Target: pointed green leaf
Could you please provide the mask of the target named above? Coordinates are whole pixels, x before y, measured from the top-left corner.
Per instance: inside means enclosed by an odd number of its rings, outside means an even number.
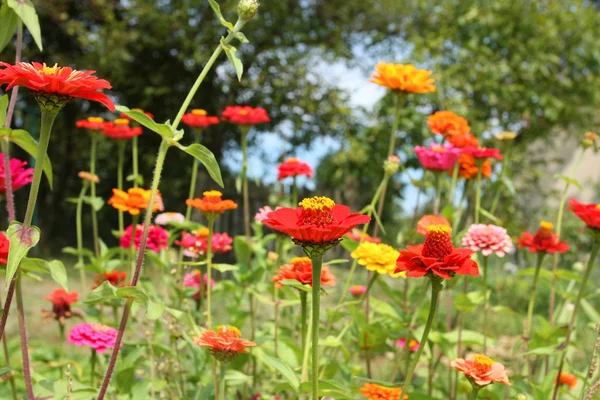
[[[219,4],[214,0],[208,0],[210,4],[211,7],[218,18],[221,24],[227,28],[228,30],[232,31],[234,30],[234,26],[224,18],[221,12]]]
[[[105,202],[103,198],[99,197],[84,196],[82,201],[86,204],[91,206],[95,211],[99,211],[104,205]]]
[[[2,5],[0,9],[0,53],[10,41],[14,35],[17,27],[18,17],[12,9],[6,5]],[[0,125],[4,126],[4,121],[1,121],[1,114],[0,116]]]
[[[260,361],[267,366],[276,370],[288,381],[295,391],[298,391],[300,381],[296,374],[287,362],[276,358],[265,355],[259,356],[259,361]]]
[[[243,65],[240,59],[236,55],[237,50],[234,46],[225,44],[223,38],[221,38],[221,44],[229,60],[233,66],[236,72],[239,82],[241,80],[243,73]]]
[[[11,130],[10,136],[10,140],[18,146],[27,152],[31,157],[35,158],[37,154],[38,143],[27,131],[19,129]],[[51,190],[53,186],[53,174],[52,169],[51,162],[47,154],[45,160],[43,167],[44,174],[45,174],[49,184]]]
[[[84,300],[84,303],[89,304],[94,304],[102,302],[106,300],[118,299],[117,294],[116,296],[117,288],[115,287],[107,281],[104,281],[103,283],[88,294]]]
[[[484,216],[489,219],[495,223],[499,225],[502,225],[502,221],[486,210],[482,208],[479,209],[480,214]]]
[[[7,5],[17,14],[29,31],[40,51],[43,51],[41,32],[39,21],[35,8],[31,0],[7,0]]]
[[[237,32],[234,37],[240,41],[240,43],[245,44],[249,43],[249,41],[245,34],[241,32]]]
[[[141,125],[149,129],[158,134],[162,137],[166,139],[170,139],[173,133],[170,127],[165,124],[158,124],[151,118],[144,113],[140,111],[136,110],[130,110],[128,107],[116,105],[116,110],[127,115],[137,122]]]
[[[127,287],[119,288],[116,292],[117,297],[122,298],[132,298],[136,301],[140,302],[144,307],[147,307],[149,300],[149,298],[145,291],[141,288],[136,286],[129,286]]]
[[[560,179],[564,181],[569,185],[573,185],[580,189],[582,189],[582,186],[577,180],[561,174],[556,174],[552,177],[555,178],[556,180],[556,178]]]
[[[162,302],[157,302],[149,301],[146,308],[146,312],[145,315],[148,319],[152,320],[156,320],[162,316],[164,309],[164,303]]]
[[[68,283],[66,269],[61,261],[55,260],[49,262],[43,259],[23,257],[20,265],[23,270],[49,274],[53,279],[56,282],[66,290],[68,291]]]
[[[38,227],[34,226],[27,228],[23,226],[20,222],[14,221],[9,226],[6,235],[10,242],[8,259],[6,269],[6,278],[5,282],[8,284],[13,278],[19,266],[21,261],[27,254],[30,249],[34,247],[39,241],[41,231]]]
[[[9,103],[9,98],[6,94],[1,97],[0,98],[0,127],[4,127],[4,125],[6,121],[7,114],[7,110]],[[0,50],[1,52],[1,47]]]
[[[224,187],[220,169],[219,165],[215,158],[213,153],[209,149],[202,145],[198,144],[193,144],[189,146],[178,145],[179,149],[191,155],[202,163],[208,172],[211,177],[219,186]]]

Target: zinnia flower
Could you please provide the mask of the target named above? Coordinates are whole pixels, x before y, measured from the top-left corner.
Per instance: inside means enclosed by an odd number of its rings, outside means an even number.
[[[512,252],[513,248],[512,241],[505,228],[497,226],[491,224],[487,225],[481,224],[472,224],[469,228],[462,240],[461,245],[474,251],[475,252],[479,251],[485,256],[495,253],[499,257],[504,257],[505,254]]]
[[[112,122],[105,123],[104,127],[101,132],[104,135],[112,139],[119,140],[128,140],[143,133],[142,127],[138,126],[134,127],[130,127],[130,119],[123,118],[119,118]]]
[[[427,124],[431,131],[436,134],[440,134],[445,136],[464,135],[468,134],[471,129],[467,120],[464,118],[450,111],[438,111],[428,117]]]
[[[36,100],[45,111],[52,112],[58,112],[71,98],[81,98],[98,102],[104,105],[111,111],[115,110],[114,103],[103,93],[99,91],[102,89],[112,89],[110,83],[93,75],[96,71],[88,71],[84,72],[75,70],[69,67],[59,67],[55,64],[52,68],[36,62],[30,63],[20,62],[14,65],[4,62],[0,62],[0,76],[0,85],[7,84],[6,91],[16,86],[23,86],[29,88],[33,93]]]
[[[27,166],[27,162],[15,158],[11,158],[9,164],[12,188],[13,192],[24,186],[32,182],[34,172],[33,168],[24,168]],[[4,155],[0,152],[0,193],[6,193],[6,172],[4,169]]]
[[[557,235],[553,233],[553,224],[546,221],[542,221],[538,230],[534,236],[528,232],[523,232],[520,238],[517,239],[519,249],[521,248],[527,247],[530,252],[537,252],[556,253],[554,252],[564,253],[569,250],[568,244],[564,241],[560,241]]]
[[[43,311],[42,313],[45,317],[49,317],[58,320],[61,324],[65,324],[65,319],[70,318],[73,314],[70,306],[78,301],[78,293],[74,291],[72,292],[68,292],[61,288],[60,288],[53,291],[44,298],[53,303],[53,308],[51,312],[47,312]]]
[[[159,226],[155,225],[150,225],[149,227],[147,243],[147,248],[150,250],[158,253],[162,249],[166,249],[168,246],[168,238],[169,236],[166,230]],[[126,249],[130,249],[133,225],[128,225],[120,239],[120,246]],[[136,229],[134,241],[134,246],[138,251],[140,248],[144,228],[142,224],[136,224]]]
[[[188,273],[184,276],[184,283],[183,281],[185,287],[197,288],[199,290],[193,295],[193,299],[197,300],[206,295],[208,288],[208,277],[205,273],[204,275],[197,269],[192,272]],[[215,280],[211,278],[211,288],[213,288],[215,284]]]
[[[345,235],[345,237],[357,242],[365,242],[380,243],[382,239],[373,237],[367,233],[363,233],[361,229],[353,228],[352,230]]]
[[[501,155],[499,150],[494,148],[471,147],[467,147],[463,149],[463,153],[471,155],[477,159],[486,159],[493,158],[498,160],[502,160],[503,156]]]
[[[456,163],[460,155],[460,150],[450,145],[440,146],[436,144],[431,144],[429,148],[427,148],[420,146],[415,146],[414,150],[419,160],[423,167],[429,170],[440,171],[450,170]]]
[[[367,287],[363,285],[353,285],[348,290],[351,295],[355,297],[360,297],[367,291]]]
[[[272,279],[275,284],[275,288],[279,288],[283,286],[279,281],[286,280],[295,280],[304,285],[308,285],[312,287],[312,262],[310,258],[306,257],[295,257],[289,263],[282,266],[278,269]],[[321,286],[326,286],[335,287],[336,283],[334,277],[329,270],[327,266],[323,266],[321,273]]]
[[[90,172],[85,171],[81,171],[78,173],[78,177],[85,181],[89,182],[93,182],[97,184],[101,181],[100,180],[98,176],[94,174],[93,176]]]
[[[267,123],[271,121],[265,109],[263,108],[255,108],[248,106],[227,106],[222,114],[222,120],[236,124],[248,126],[253,125]]]
[[[261,222],[268,218],[268,214],[272,212],[273,212],[273,210],[270,206],[266,205],[264,207],[260,208],[254,217],[254,221]],[[276,207],[275,211],[276,210],[280,209],[282,207]]]
[[[487,356],[481,355],[474,355],[466,359],[458,358],[451,362],[451,366],[460,372],[464,373],[465,375],[470,381],[479,386],[486,386],[496,382],[511,385],[504,366],[500,363],[495,362]]]
[[[89,117],[86,119],[76,121],[76,127],[81,128],[83,128],[92,131],[98,131],[102,130],[105,126],[105,122],[103,118],[99,117]]]
[[[572,390],[577,386],[577,377],[574,375],[570,374],[566,372],[561,372],[559,376],[558,375],[556,380],[559,384],[564,385],[568,385],[571,391]]]
[[[194,344],[200,346],[209,348],[213,356],[218,360],[222,362],[228,361],[238,354],[247,353],[247,348],[256,346],[256,343],[245,340],[241,338],[241,332],[237,328],[229,326],[218,326],[216,331],[208,330],[203,332],[198,336],[194,338]]]
[[[154,222],[158,225],[167,225],[171,222],[183,222],[185,221],[185,217],[183,214],[175,212],[163,212],[165,213],[158,214],[155,218]]]
[[[79,346],[86,346],[92,348],[99,354],[105,353],[107,349],[114,347],[118,331],[111,327],[97,323],[82,323],[72,328],[68,336],[69,343]]]
[[[329,198],[316,196],[302,200],[299,208],[282,208],[269,214],[267,219],[262,223],[274,230],[282,232],[292,237],[295,243],[305,247],[324,246],[323,251],[337,244],[343,236],[359,224],[370,222],[370,217],[357,213],[350,213],[349,207],[337,204]]]
[[[409,349],[413,352],[417,351],[420,347],[420,343],[416,340],[415,339],[411,339],[408,343]],[[398,347],[403,348],[406,346],[406,339],[404,338],[399,338],[401,339],[397,339],[396,343]]]
[[[431,76],[432,72],[427,70],[417,69],[414,65],[408,64],[391,64],[383,62],[379,62],[376,66],[376,73],[372,75],[370,82],[383,86],[395,91],[410,93],[424,93],[433,92],[437,89],[433,84],[434,80]]]
[[[10,247],[10,242],[5,233],[4,232],[0,232],[0,264],[2,264],[6,265]]]
[[[423,236],[427,236],[427,228],[431,225],[445,225],[451,227],[450,222],[445,218],[441,216],[435,215],[425,215],[420,218],[417,224],[417,233]]]
[[[233,200],[222,200],[222,192],[215,190],[203,192],[203,198],[187,199],[186,201],[186,205],[199,209],[204,214],[208,217],[214,217],[219,215],[228,210],[236,209],[238,206]]]
[[[365,383],[360,390],[361,394],[368,400],[400,400],[402,393],[402,388],[390,388],[375,384],[371,383]],[[408,395],[404,395],[403,399],[408,399]]]
[[[446,136],[446,138],[450,144],[457,148],[463,149],[469,147],[479,147],[480,144],[477,138],[471,134],[462,134],[458,135],[454,135]]]
[[[139,215],[141,210],[145,210],[148,206],[151,194],[151,190],[146,190],[142,188],[130,188],[127,192],[115,188],[113,191],[113,195],[108,201],[108,203],[118,210],[128,212],[132,215]],[[162,198],[158,192],[154,204],[153,211],[162,211],[163,208]]]
[[[388,245],[380,243],[363,242],[350,254],[353,258],[358,259],[358,264],[365,266],[370,271],[375,271],[380,274],[387,274],[394,278],[400,276],[406,277],[406,272],[395,273],[396,267],[396,260],[398,259],[399,253],[396,249]]]
[[[117,287],[124,287],[128,284],[127,280],[127,276],[126,272],[110,271],[101,275],[97,274],[95,278],[95,285],[93,288],[100,286],[104,281],[108,281],[112,286]]]
[[[208,228],[203,228],[193,233],[182,232],[181,240],[175,241],[175,244],[185,247],[184,254],[189,257],[196,258],[200,255],[206,254],[208,247]],[[232,248],[233,239],[226,233],[213,233],[212,244],[212,253],[224,253],[230,251]]]
[[[588,228],[600,230],[600,204],[595,204],[591,203],[589,204],[579,203],[576,199],[572,198],[569,203],[568,209],[571,211],[586,224]]]
[[[452,245],[451,236],[452,229],[445,225],[432,225],[428,227],[428,233],[424,244],[413,246],[407,246],[407,250],[401,250],[400,255],[397,260],[397,268],[395,272],[408,271],[408,277],[421,277],[427,275],[438,276],[445,279],[449,279],[456,274],[478,276],[479,270],[477,263],[470,258],[474,251],[467,249],[457,249]]]
[[[288,158],[282,163],[278,167],[278,180],[284,179],[288,177],[294,177],[302,175],[306,176],[309,178],[313,178],[313,170],[310,165],[296,158]]]
[[[191,127],[196,128],[205,128],[211,125],[218,124],[219,122],[219,118],[215,116],[208,116],[206,111],[202,109],[194,109],[189,113],[184,114],[181,121],[185,124]]]
[[[462,153],[459,158],[459,175],[466,179],[472,179],[476,178],[478,173],[479,169],[475,161],[475,157],[469,154]],[[488,178],[491,174],[491,164],[489,160],[485,160],[481,166],[482,172],[482,178]]]

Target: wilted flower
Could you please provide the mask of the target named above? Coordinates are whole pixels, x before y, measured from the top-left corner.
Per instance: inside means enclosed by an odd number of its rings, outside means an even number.
[[[499,257],[504,257],[505,254],[512,252],[513,248],[512,241],[505,228],[497,226],[491,224],[487,225],[481,224],[472,224],[469,228],[462,240],[461,245],[474,251],[475,252],[480,251],[484,257],[494,253]]]
[[[484,355],[474,355],[466,359],[458,358],[451,362],[451,366],[460,372],[464,373],[467,378],[476,385],[482,387],[494,383],[501,383],[511,385],[506,372],[504,365],[496,362]]]
[[[216,116],[208,116],[206,111],[202,109],[194,109],[189,113],[184,114],[181,121],[185,124],[191,127],[196,128],[205,128],[211,125],[218,124],[220,119]]]
[[[453,168],[457,161],[460,155],[460,150],[450,145],[440,146],[432,143],[429,148],[427,148],[420,146],[415,146],[414,150],[422,166],[426,169],[436,171],[444,171]]]
[[[198,336],[194,338],[194,344],[200,346],[209,348],[213,356],[218,360],[225,363],[238,354],[247,353],[247,348],[256,346],[256,343],[245,340],[241,338],[241,332],[237,328],[229,326],[220,326],[214,331],[210,330],[204,331]]]
[[[101,131],[102,134],[112,139],[119,140],[128,140],[143,133],[143,129],[139,126],[133,127],[130,126],[130,119],[123,118],[119,118],[112,122],[108,122],[104,124],[104,127]]]
[[[233,200],[222,200],[222,192],[215,190],[203,192],[203,198],[187,199],[186,201],[186,205],[199,209],[204,214],[208,217],[214,217],[219,215],[228,210],[236,209],[238,206]]]
[[[89,182],[93,182],[97,184],[101,181],[100,180],[98,176],[94,174],[93,176],[90,172],[85,171],[81,171],[78,173],[78,177],[85,181]]]
[[[101,274],[97,274],[95,278],[95,285],[93,288],[100,286],[104,281],[108,281],[112,285],[116,287],[124,287],[128,284],[127,280],[127,276],[126,272],[112,271],[105,273]]]
[[[465,135],[469,133],[471,129],[467,120],[464,118],[450,111],[438,111],[428,117],[427,124],[431,131],[436,134],[440,134],[446,136],[461,135]]]
[[[402,388],[390,388],[379,385],[372,383],[365,383],[360,390],[361,394],[368,400],[400,400],[402,396]],[[409,399],[408,395],[404,395],[403,399]]]
[[[574,375],[570,374],[566,372],[561,372],[559,376],[558,375],[556,380],[557,380],[560,385],[568,385],[571,391],[572,390],[577,386],[577,377]]]
[[[166,230],[159,226],[155,225],[150,225],[148,230],[147,247],[150,251],[158,252],[162,249],[166,249],[168,246],[168,238],[169,236]],[[126,249],[130,249],[133,225],[128,225],[120,239],[120,246]],[[144,228],[142,224],[136,224],[136,229],[134,243],[136,250],[140,249]]]
[[[272,279],[275,284],[275,288],[279,288],[283,286],[279,281],[286,280],[296,280],[302,284],[312,286],[313,283],[312,278],[312,262],[310,258],[306,257],[295,257],[289,263],[282,266],[278,269]],[[326,286],[335,287],[335,277],[332,275],[327,266],[323,266],[321,273],[321,286]]]
[[[208,289],[208,276],[205,274],[203,274],[197,269],[192,272],[185,274],[183,283],[185,287],[197,288],[199,290],[193,295],[193,299],[200,299],[200,297],[205,297]],[[211,279],[210,287],[213,288],[215,284],[215,280]]]
[[[433,92],[437,89],[433,84],[434,80],[431,76],[432,72],[427,70],[417,69],[414,65],[408,64],[391,64],[383,62],[379,62],[376,66],[376,73],[372,75],[370,82],[383,86],[395,91],[410,93],[424,93]]]
[[[374,271],[380,274],[387,274],[394,278],[400,276],[407,277],[405,272],[395,273],[396,267],[396,260],[398,259],[399,253],[396,249],[388,245],[380,243],[362,242],[351,254],[352,257],[358,260],[358,264],[365,266],[367,270]]]
[[[361,230],[357,228],[353,228],[352,230],[345,235],[345,237],[357,242],[365,242],[380,243],[382,239],[373,237],[372,236],[365,232],[363,234],[362,230]]]
[[[353,285],[348,290],[351,295],[355,297],[360,297],[367,291],[367,287],[363,285]]]
[[[171,222],[183,222],[185,221],[185,217],[183,214],[175,212],[163,212],[165,213],[158,214],[155,218],[154,222],[158,225],[167,225]]]
[[[146,190],[142,188],[130,188],[127,192],[115,188],[113,191],[113,195],[108,201],[108,203],[118,210],[128,212],[132,215],[139,215],[141,210],[145,210],[149,204],[151,194],[151,190]],[[158,192],[154,202],[153,211],[163,211],[162,197]]]
[[[288,158],[282,163],[278,166],[278,180],[284,179],[288,177],[294,177],[303,175],[312,178],[313,176],[313,170],[310,165],[296,158]]]
[[[24,168],[27,166],[27,162],[15,158],[11,158],[9,164],[12,188],[13,192],[32,182],[34,172],[33,168]],[[6,193],[6,172],[4,168],[4,154],[0,153],[0,193]]]
[[[530,252],[537,252],[556,253],[554,252],[564,253],[569,250],[568,244],[564,241],[560,241],[557,235],[553,233],[553,224],[546,221],[542,221],[538,230],[534,236],[528,232],[523,232],[520,238],[517,239],[519,249],[521,248],[527,247]]]
[[[42,314],[46,317],[56,319],[59,323],[64,324],[66,319],[72,317],[73,313],[71,310],[71,305],[78,301],[78,293],[74,291],[72,292],[68,292],[61,288],[55,290],[45,297],[45,299],[53,303],[53,308],[51,312],[43,311]]]
[[[248,106],[227,106],[222,114],[222,120],[236,124],[246,126],[267,123],[271,121],[265,109],[263,108],[255,108]]]
[[[98,131],[102,130],[105,126],[106,123],[102,117],[89,117],[86,119],[76,121],[76,127],[81,128],[83,128],[92,131]]]
[[[114,347],[118,333],[116,329],[99,323],[82,323],[72,328],[68,336],[69,343],[79,346],[86,346],[92,348],[99,354],[105,353],[107,349]]]
[[[451,227],[450,222],[445,218],[441,216],[435,215],[423,215],[419,220],[417,224],[417,233],[423,236],[427,236],[428,233],[427,228],[431,225],[445,225]]]
[[[416,340],[415,339],[411,339],[408,343],[408,348],[413,352],[417,351],[420,347],[420,343]],[[404,338],[399,338],[401,339],[397,339],[396,343],[398,347],[403,348],[406,346],[406,339]]]

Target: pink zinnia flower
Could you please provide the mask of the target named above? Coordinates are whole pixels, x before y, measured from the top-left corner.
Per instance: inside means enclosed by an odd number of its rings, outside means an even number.
[[[420,344],[417,340],[411,339],[408,344],[409,344],[409,349],[413,352],[417,351],[419,349],[420,345]],[[401,338],[396,341],[397,346],[403,349],[406,345],[406,340],[405,338]]]
[[[512,252],[513,248],[512,241],[505,228],[493,225],[472,224],[462,240],[461,245],[474,251],[480,251],[485,256],[495,253],[499,257],[504,257],[505,254]]]
[[[158,214],[155,218],[154,222],[158,225],[166,225],[170,222],[183,222],[185,221],[185,217],[183,214],[175,212],[163,212],[165,213]]]
[[[155,252],[159,252],[161,248],[168,248],[168,234],[166,230],[156,225],[150,225],[148,235],[147,248]],[[125,229],[125,230],[120,240],[120,246],[124,248],[129,248],[131,244],[132,228],[132,224]],[[136,250],[139,250],[143,233],[143,225],[137,223],[134,242]]]
[[[460,155],[460,150],[450,145],[440,146],[436,144],[431,144],[429,148],[427,148],[420,146],[415,146],[414,150],[419,160],[423,167],[429,170],[442,171],[451,169],[456,163]]]
[[[362,285],[354,285],[349,288],[349,292],[355,297],[359,297],[363,295],[367,290],[366,286]]]
[[[72,328],[68,336],[69,343],[79,346],[86,346],[96,350],[97,353],[101,354],[105,353],[107,349],[114,347],[118,331],[111,327],[96,323],[81,323]]]
[[[268,218],[269,213],[274,211],[270,206],[266,205],[264,207],[260,208],[254,217],[254,220],[260,222]],[[282,207],[276,207],[275,210],[277,210],[281,208]]]
[[[495,382],[504,384],[511,385],[504,366],[503,364],[496,362],[489,358],[483,355],[476,354],[466,359],[458,358],[451,362],[451,366],[461,372],[464,373],[467,378],[479,386],[486,386]]]
[[[10,173],[13,191],[14,191],[32,182],[34,172],[33,168],[24,168],[27,166],[27,162],[15,158],[11,158],[9,163],[10,167]],[[0,193],[6,193],[6,176],[4,168],[4,155],[0,152]]]
[[[189,287],[196,288],[200,289],[193,295],[193,299],[199,299],[202,294],[203,298],[206,295],[208,287],[208,276],[205,274],[203,274],[197,269],[192,272],[188,273],[184,276],[184,286]],[[211,278],[211,288],[215,287],[215,280]],[[200,285],[202,281],[202,286]]]
[[[175,244],[184,247],[184,253],[187,257],[196,258],[201,255],[206,254],[208,247],[208,229],[204,228],[194,233],[183,232],[182,235],[181,240],[175,241]],[[212,248],[213,253],[224,253],[230,251],[232,248],[233,239],[226,233],[213,233]]]

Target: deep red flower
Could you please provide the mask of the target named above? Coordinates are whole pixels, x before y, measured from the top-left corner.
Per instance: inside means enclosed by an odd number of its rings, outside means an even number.
[[[4,232],[0,232],[0,264],[7,264],[7,260],[9,252],[10,244],[10,243],[7,237]]]
[[[463,153],[471,155],[477,159],[483,159],[494,158],[502,161],[503,157],[498,149],[493,148],[473,147],[467,147],[463,149]]]
[[[294,177],[302,175],[312,178],[314,172],[310,165],[296,158],[288,158],[282,163],[278,167],[278,180],[284,179],[288,177]]]
[[[452,245],[451,236],[452,229],[445,225],[432,225],[428,227],[428,233],[424,244],[413,246],[407,246],[407,250],[400,250],[400,255],[397,261],[397,266],[395,273],[408,271],[408,277],[420,277],[431,274],[441,277],[445,279],[449,279],[456,274],[478,276],[479,270],[477,263],[471,259],[471,255],[475,252],[469,249],[457,249]]]
[[[94,131],[98,131],[102,130],[105,126],[106,123],[103,118],[99,117],[89,117],[86,119],[76,121],[76,127]]]
[[[222,120],[225,121],[240,125],[253,125],[267,123],[271,121],[265,109],[263,108],[255,108],[248,106],[227,106],[222,114]]]
[[[268,214],[268,218],[262,223],[274,230],[290,235],[298,244],[305,246],[335,242],[358,225],[368,223],[371,217],[357,213],[350,213],[349,207],[337,204],[328,197],[317,197],[303,199],[298,208],[282,208]]]
[[[61,288],[55,290],[45,297],[46,300],[52,302],[53,306],[52,312],[41,312],[46,317],[50,317],[55,319],[64,324],[65,319],[70,318],[73,314],[70,306],[75,303],[78,299],[78,293],[74,291],[72,292],[68,292]]]
[[[113,122],[109,122],[105,123],[104,127],[101,132],[104,135],[112,139],[127,140],[131,139],[135,136],[141,135],[143,131],[140,126],[134,127],[130,127],[130,119],[120,118]]]
[[[569,203],[568,209],[573,212],[576,216],[582,220],[588,227],[596,229],[600,229],[600,204],[593,204],[595,203],[586,204],[578,202],[576,199],[572,198]]]
[[[194,109],[189,113],[184,114],[181,121],[185,124],[191,127],[196,128],[205,128],[211,125],[218,124],[220,121],[217,116],[208,116],[206,111],[202,109]]]
[[[534,236],[528,232],[523,232],[520,238],[517,239],[518,247],[521,248],[527,247],[530,252],[537,252],[556,253],[554,252],[564,253],[569,250],[568,244],[564,241],[558,241],[558,235],[553,233],[553,223],[542,221],[538,230]]]
[[[106,273],[99,275],[101,274],[96,275],[95,280],[95,285],[93,288],[100,286],[104,281],[108,281],[112,285],[116,287],[124,287],[128,285],[126,280],[127,276],[126,272],[113,271]]]
[[[30,63],[20,62],[14,65],[4,62],[0,62],[0,75],[0,85],[7,84],[7,91],[16,85],[26,87],[33,91],[39,103],[40,96],[55,95],[69,100],[73,98],[81,98],[98,102],[104,105],[111,111],[116,110],[113,102],[99,90],[112,88],[109,82],[94,76],[95,71],[91,70],[84,72],[75,70],[69,67],[59,67],[55,64],[52,68],[36,62]]]

